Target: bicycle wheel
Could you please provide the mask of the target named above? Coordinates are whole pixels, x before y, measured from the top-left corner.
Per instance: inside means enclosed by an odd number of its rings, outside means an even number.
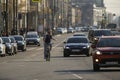
[[[47,49],[46,61],[50,61],[50,51],[51,50]]]

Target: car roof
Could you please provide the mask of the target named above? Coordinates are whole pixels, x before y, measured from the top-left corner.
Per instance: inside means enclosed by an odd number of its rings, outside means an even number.
[[[15,35],[12,37],[16,36],[14,37],[21,37],[19,36],[24,37],[21,35]]]
[[[116,35],[118,36],[103,36],[100,38],[120,38],[120,35]]]
[[[68,38],[88,38],[85,36],[71,36]]]
[[[109,29],[92,29],[91,30],[96,31],[107,30],[111,30]]]
[[[4,37],[0,37],[3,38],[9,38],[5,36],[2,36]]]

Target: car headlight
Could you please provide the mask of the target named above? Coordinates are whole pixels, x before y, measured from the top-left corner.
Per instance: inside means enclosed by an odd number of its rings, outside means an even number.
[[[98,38],[94,38],[94,40],[98,40]]]
[[[13,46],[9,45],[7,46],[10,48]]]
[[[40,41],[40,39],[37,39],[37,41]]]
[[[96,51],[97,56],[98,55],[99,55],[103,54],[99,51]]]
[[[24,45],[26,43],[23,42],[22,44]]]
[[[66,49],[71,49],[67,46],[63,47]]]
[[[89,48],[89,45],[83,47],[85,50],[85,48]]]
[[[84,47],[84,49],[88,47],[84,46],[83,49]]]

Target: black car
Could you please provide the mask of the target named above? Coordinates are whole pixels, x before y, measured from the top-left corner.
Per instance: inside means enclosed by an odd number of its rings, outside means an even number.
[[[38,34],[34,34],[33,33],[29,34],[26,34],[25,38],[27,46],[28,45],[35,45],[40,46],[40,38]]]
[[[66,42],[65,42],[63,55],[65,56],[63,57],[67,57],[71,55],[77,55],[86,54],[84,55],[89,56],[89,42],[87,38],[88,37],[80,36],[73,36],[69,38],[68,38]]]
[[[14,37],[17,43],[17,49],[19,50],[26,51],[26,42],[23,36],[19,35],[15,35],[12,37]]]
[[[1,37],[3,41],[3,44],[5,44],[6,48],[5,52],[6,50],[6,54],[11,55],[15,54],[14,53],[14,47],[11,43],[11,41],[9,37]]]

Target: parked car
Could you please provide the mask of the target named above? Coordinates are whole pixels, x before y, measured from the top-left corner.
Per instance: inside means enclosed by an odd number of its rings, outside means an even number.
[[[19,50],[26,51],[26,42],[23,36],[19,35],[15,35],[12,37],[14,37],[17,43],[17,49]]]
[[[62,28],[57,28],[56,30],[58,34],[63,34],[64,33],[64,29]]]
[[[3,45],[3,41],[1,37],[0,38],[0,56],[5,56],[6,54],[5,48],[6,48],[4,44]]]
[[[15,54],[14,53],[14,46],[13,46],[9,37],[1,37],[3,41],[3,44],[5,44],[6,48],[5,52],[6,50],[6,54],[11,55]]]
[[[40,38],[38,34],[30,33],[32,34],[26,34],[25,38],[26,42],[27,45],[33,44],[31,45],[36,45],[40,46]]]
[[[12,36],[9,37],[11,41],[11,43],[14,47],[14,52],[16,55],[18,51],[17,48],[17,43],[14,37]]]
[[[91,46],[93,49],[92,53],[93,63],[93,70],[96,71],[100,70],[100,67],[120,67],[120,36],[103,36],[98,40],[97,44],[92,44]]]
[[[33,34],[38,35],[38,32],[36,31],[29,31],[25,34],[29,35],[27,34]]]
[[[109,29],[93,29],[89,30],[88,34],[88,38],[90,41],[90,42],[94,43],[95,40],[97,40],[102,36],[111,36],[112,34],[111,30]]]
[[[75,32],[74,28],[68,28],[67,33],[71,33]]]
[[[77,55],[86,54],[84,55],[89,56],[89,42],[87,38],[88,37],[80,36],[71,36],[73,37],[69,37],[65,43],[63,53],[64,57],[67,57],[71,55]]]

